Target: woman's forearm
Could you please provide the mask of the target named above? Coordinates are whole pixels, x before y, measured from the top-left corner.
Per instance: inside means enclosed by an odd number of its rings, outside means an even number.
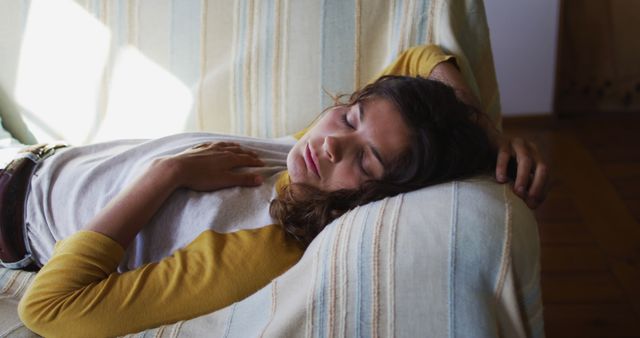
[[[462,74],[452,61],[445,61],[436,65],[429,76],[429,79],[437,80],[453,88],[455,91],[458,98],[467,104],[470,105],[483,112],[483,110],[478,99],[473,93],[467,84]]]
[[[453,62],[449,61],[445,61],[436,65],[428,78],[439,81],[453,88],[458,98],[465,103],[476,108],[480,114],[477,117],[477,124],[484,128],[493,142],[497,143],[500,134],[496,128],[494,123],[488,116],[482,107],[480,101],[468,86],[462,74]]]
[[[86,225],[85,230],[99,232],[113,239],[126,249],[141,229],[151,218],[178,186],[177,182],[175,165],[170,161],[162,159],[155,161],[131,184],[121,192],[100,212]]]
[[[80,231],[56,245],[53,257],[36,276],[21,301],[18,308],[20,317],[27,327],[44,337],[96,337],[119,336],[203,315],[230,305],[243,299],[263,287],[298,261],[303,252],[296,242],[288,238],[278,225],[274,224],[260,228],[220,234],[210,230],[204,232],[190,244],[156,263],[151,263],[125,273],[113,273],[124,255],[124,250],[115,242],[96,232]]]

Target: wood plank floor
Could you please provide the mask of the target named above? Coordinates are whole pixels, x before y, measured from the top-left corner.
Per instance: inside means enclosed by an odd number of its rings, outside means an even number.
[[[640,337],[640,114],[629,114],[590,115],[559,120],[552,117],[508,118],[504,120],[504,132],[509,135],[521,135],[536,142],[551,165],[550,189],[546,202],[535,211],[539,225],[541,240],[541,273],[546,337]]]

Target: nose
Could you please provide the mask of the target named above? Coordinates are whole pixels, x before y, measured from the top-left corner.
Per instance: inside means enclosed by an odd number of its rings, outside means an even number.
[[[341,159],[341,155],[340,142],[337,137],[333,136],[325,136],[323,145],[323,149],[325,152],[329,160],[333,163],[337,163]]]

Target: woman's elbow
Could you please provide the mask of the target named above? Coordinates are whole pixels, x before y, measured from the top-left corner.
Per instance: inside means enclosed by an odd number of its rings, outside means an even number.
[[[21,300],[18,305],[18,314],[20,319],[26,327],[35,332],[39,332],[38,328],[39,329],[42,323],[41,317],[43,318],[41,311],[38,311],[39,307],[35,305],[31,299],[25,295]]]
[[[18,304],[18,314],[20,319],[28,329],[40,335],[48,337],[51,336],[52,329],[51,327],[52,323],[56,321],[56,313],[58,312],[55,308],[56,299],[50,298],[46,298],[40,297],[29,292],[27,292]]]

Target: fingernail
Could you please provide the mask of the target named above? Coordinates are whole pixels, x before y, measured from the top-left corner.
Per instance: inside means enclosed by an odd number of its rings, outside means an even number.
[[[517,186],[517,190],[518,194],[523,195],[525,195],[525,190],[523,186],[519,186],[518,188]]]
[[[507,179],[505,175],[503,174],[499,174],[498,176],[498,180],[502,182],[503,182]]]
[[[261,176],[256,176],[254,179],[254,183],[257,184],[261,184],[263,180]]]

